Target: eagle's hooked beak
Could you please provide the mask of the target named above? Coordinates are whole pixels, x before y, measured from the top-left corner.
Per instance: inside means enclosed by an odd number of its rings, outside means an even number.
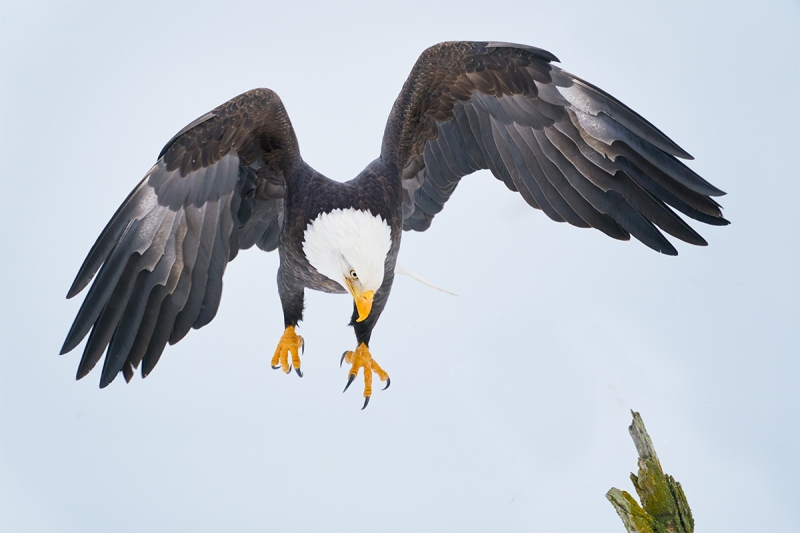
[[[359,316],[356,321],[361,322],[367,318],[371,310],[374,296],[374,291],[371,290],[354,296],[355,304],[359,314]]]
[[[354,300],[357,311],[359,315],[355,322],[363,322],[368,316],[372,307],[374,295],[374,291],[370,290],[370,291],[361,292],[349,279],[346,279],[348,289]]]

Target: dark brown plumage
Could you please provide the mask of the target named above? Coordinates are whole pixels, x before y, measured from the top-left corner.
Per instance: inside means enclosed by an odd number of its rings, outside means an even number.
[[[107,386],[121,370],[128,381],[140,363],[143,376],[152,370],[167,343],[177,343],[191,328],[201,328],[214,317],[220,300],[225,266],[240,250],[256,245],[266,251],[280,249],[279,287],[287,329],[301,321],[304,288],[340,292],[341,286],[317,272],[305,257],[301,240],[308,223],[320,214],[349,207],[367,211],[389,222],[393,243],[385,261],[385,277],[367,321],[353,321],[358,342],[365,346],[389,296],[402,229],[425,231],[453,193],[461,177],[484,168],[551,219],[581,227],[593,227],[618,240],[634,237],[663,254],[678,254],[660,230],[694,245],[707,244],[674,210],[707,224],[727,225],[713,196],[724,194],[677,160],[691,157],[646,120],[603,91],[552,64],[557,58],[548,52],[530,46],[488,42],[454,42],[436,45],[422,53],[391,110],[379,156],[356,179],[344,184],[330,181],[303,162],[287,113],[276,94],[265,88],[244,93],[194,121],[167,143],[154,166],[118,210],[91,249],[67,296],[81,292],[97,274],[64,344],[62,354],[72,350],[89,334],[77,377],[85,376],[106,352],[100,386]]]
[[[726,224],[717,203],[708,197],[724,194],[675,159],[691,157],[654,126],[600,89],[550,64],[556,56],[537,48],[499,43],[447,43],[428,49],[417,62],[394,107],[384,137],[382,158],[400,166],[407,194],[404,199],[404,228],[423,231],[440,211],[462,177],[479,169],[488,169],[512,191],[518,191],[529,204],[544,211],[551,219],[581,227],[594,227],[615,238],[628,240],[630,233],[655,250],[674,256],[677,252],[653,225],[686,242],[703,246],[707,243],[665,204],[708,224]]]

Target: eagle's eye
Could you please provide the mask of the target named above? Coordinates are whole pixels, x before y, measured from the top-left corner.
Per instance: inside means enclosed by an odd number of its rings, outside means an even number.
[[[358,280],[358,276],[356,272],[352,269],[351,269],[349,273],[350,277],[354,280]]]

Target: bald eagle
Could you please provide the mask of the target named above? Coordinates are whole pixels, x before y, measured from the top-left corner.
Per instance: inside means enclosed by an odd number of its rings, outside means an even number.
[[[279,251],[278,287],[285,327],[271,362],[273,367],[301,375],[302,337],[295,331],[303,316],[304,289],[351,294],[354,304],[350,325],[354,328],[357,347],[341,356],[350,366],[346,389],[363,369],[365,408],[371,398],[373,373],[389,387],[389,377],[369,352],[370,336],[389,298],[403,230],[425,231],[453,193],[462,177],[484,168],[554,221],[595,228],[615,239],[628,240],[631,235],[659,253],[678,254],[659,229],[692,245],[708,244],[675,211],[710,225],[728,225],[713,197],[725,194],[678,161],[692,157],[646,120],[601,89],[553,65],[556,56],[536,47],[500,42],[446,42],[428,48],[420,55],[390,112],[379,156],[346,184],[330,180],[304,162],[287,113],[277,94],[268,89],[252,89],[192,121],[166,144],[155,163],[114,214],[91,249],[66,296],[72,298],[94,280],[66,338],[61,354],[71,351],[89,334],[76,376],[82,379],[106,353],[99,385],[106,388],[120,371],[129,382],[140,363],[143,378],[151,372],[165,348],[212,321],[219,306],[225,267],[244,248]]]

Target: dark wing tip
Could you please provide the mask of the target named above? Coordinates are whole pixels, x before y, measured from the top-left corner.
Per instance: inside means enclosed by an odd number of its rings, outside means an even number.
[[[90,372],[93,368],[93,366],[87,369],[84,365],[80,365],[76,373],[76,381],[80,380],[90,373]]]
[[[70,299],[81,293],[86,287],[94,276],[95,272],[94,271],[86,272],[82,270],[78,274],[74,280],[67,293],[66,299]]]

